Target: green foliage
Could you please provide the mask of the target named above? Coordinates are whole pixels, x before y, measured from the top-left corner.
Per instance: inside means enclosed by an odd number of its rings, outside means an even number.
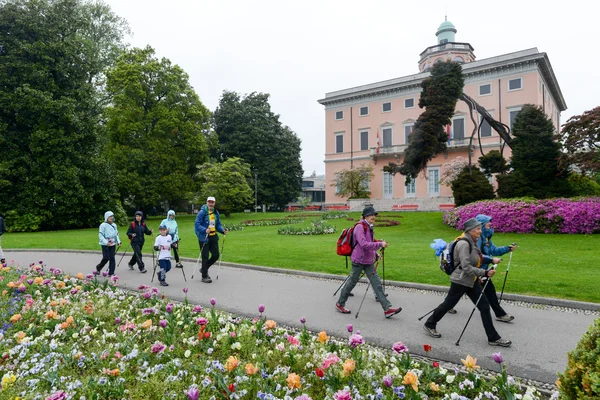
[[[581,114],[571,117],[564,126],[560,135],[562,144],[565,151],[562,155],[565,162],[569,165],[575,165],[585,174],[590,173],[592,174],[600,172],[600,106]]]
[[[25,232],[36,231],[38,230],[43,219],[42,216],[34,214],[29,213],[19,214],[16,210],[11,210],[6,214],[5,223],[7,227],[9,232]]]
[[[218,209],[227,216],[232,212],[241,211],[253,202],[253,190],[250,185],[251,179],[250,165],[236,157],[232,157],[221,163],[214,162],[205,164],[198,167],[199,171],[197,177],[202,186],[198,198],[203,199],[213,195],[218,201]]]
[[[505,158],[501,154],[498,150],[491,150],[486,154],[480,157],[478,161],[480,167],[482,168],[485,175],[490,176],[497,173],[504,173],[508,170],[508,166]]]
[[[559,375],[560,399],[596,399],[600,397],[600,354],[600,318],[594,321],[594,323],[583,336],[580,340],[575,349],[568,354],[568,364],[565,372]]]
[[[252,93],[242,98],[238,93],[225,91],[213,116],[212,124],[219,140],[219,148],[215,155],[218,159],[223,160],[232,157],[238,157],[251,165],[253,175],[258,173],[258,203],[270,205],[275,208],[282,208],[288,203],[297,197],[301,191],[301,185],[303,172],[300,158],[301,142],[295,133],[288,127],[281,124],[278,116],[272,112],[269,102],[269,95],[264,93]]]
[[[540,107],[526,104],[518,114],[513,125],[512,155],[510,165],[513,171],[506,175],[497,177],[499,186],[498,193],[500,197],[533,197],[539,199],[569,195],[570,191],[566,171],[560,167],[558,162],[560,154],[559,145],[554,139],[554,127],[552,122]]]
[[[459,206],[480,200],[491,199],[495,197],[493,188],[484,174],[476,167],[471,168],[467,167],[464,168],[451,185],[456,206]]]
[[[373,166],[363,164],[357,167],[352,167],[349,169],[345,169],[335,173],[334,180],[329,186],[337,187],[337,195],[341,197],[356,198],[369,198],[370,192],[368,189],[368,185],[374,177]]]
[[[163,201],[171,204],[183,200],[191,200],[197,166],[208,160],[208,149],[204,134],[209,126],[209,111],[202,103],[189,83],[189,77],[181,68],[164,58],[159,60],[151,47],[132,49],[121,56],[114,67],[107,72],[107,91],[113,98],[112,105],[106,109],[107,129],[110,140],[109,156],[116,170],[115,179],[121,200],[139,209],[148,208]]]
[[[123,21],[114,15],[108,7],[85,3],[78,0],[37,1],[9,0],[0,2],[0,132],[0,144],[2,151],[0,187],[4,195],[0,207],[0,212],[14,212],[16,225],[24,228],[57,229],[97,225],[98,211],[115,208],[117,203],[111,170],[102,154],[101,107],[102,69],[114,61],[114,56],[122,47],[122,36],[128,29]],[[26,216],[33,208],[41,220]]]
[[[299,227],[287,226],[279,228],[277,232],[280,235],[317,235],[332,234],[336,232],[336,227],[330,224],[324,220],[315,220],[310,227]]]
[[[591,177],[575,173],[569,175],[568,181],[571,187],[571,192],[576,196],[600,196],[600,184],[595,180]]]
[[[412,133],[409,137],[409,142],[404,154],[404,163],[400,166],[391,163],[383,169],[392,173],[399,173],[413,179],[424,169],[430,160],[447,149],[448,138],[443,126],[450,124],[457,102],[463,91],[464,81],[460,64],[450,61],[435,63],[431,70],[431,76],[423,80],[421,95],[419,101],[419,107],[425,109],[416,121]]]

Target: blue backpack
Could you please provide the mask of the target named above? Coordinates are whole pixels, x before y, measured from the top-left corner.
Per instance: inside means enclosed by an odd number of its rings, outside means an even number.
[[[456,245],[459,241],[464,240],[469,244],[469,254],[472,250],[472,244],[464,237],[459,237],[454,240],[448,245],[446,247],[443,251],[440,257],[440,269],[446,273],[447,275],[451,275],[456,268],[454,261],[454,252]]]

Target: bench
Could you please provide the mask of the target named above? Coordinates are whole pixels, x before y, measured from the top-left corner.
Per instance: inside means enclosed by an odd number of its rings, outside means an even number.
[[[454,208],[455,208],[455,204],[440,204],[439,207],[440,210],[450,210]]]
[[[328,211],[348,211],[350,210],[350,206],[344,205],[332,205],[328,206],[325,206],[325,210]]]
[[[304,209],[304,210],[309,211],[318,211],[320,210],[320,206],[314,205],[310,205],[312,206],[306,206]]]
[[[392,206],[392,211],[415,211],[417,210],[419,206],[415,204],[405,204],[399,205],[397,204]]]
[[[288,207],[284,210],[287,212],[295,211],[299,211],[300,208],[297,206],[292,206]]]

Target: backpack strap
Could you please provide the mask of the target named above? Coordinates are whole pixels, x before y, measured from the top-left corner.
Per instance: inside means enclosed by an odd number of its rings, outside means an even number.
[[[456,250],[456,245],[459,243],[457,242],[462,240],[466,241],[469,245],[469,255],[472,251],[472,245],[470,241],[468,240],[463,236],[464,237],[459,237],[456,244],[455,244],[453,248],[453,251],[452,258],[454,262],[456,259],[454,255],[454,251]],[[457,268],[462,268],[460,264],[460,259],[458,259],[459,263],[457,266]]]

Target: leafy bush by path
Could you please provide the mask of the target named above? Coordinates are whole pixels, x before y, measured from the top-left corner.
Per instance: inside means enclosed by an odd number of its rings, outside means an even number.
[[[390,350],[384,350],[367,345],[358,331],[348,324],[348,339],[334,339],[324,331],[314,335],[307,330],[304,317],[300,321],[304,328],[299,331],[281,328],[277,322],[266,317],[264,305],[259,305],[256,319],[243,319],[216,309],[217,299],[210,299],[210,307],[172,302],[155,288],[139,286],[140,293],[125,292],[117,287],[118,277],[100,283],[92,276],[65,276],[58,269],[44,271],[41,264],[25,270],[4,267],[0,269],[1,313],[8,323],[0,330],[0,370],[1,382],[0,397],[4,399],[114,399],[145,400],[250,399],[331,400],[395,398],[416,399],[513,399],[515,393],[532,400],[539,399],[539,393],[533,389],[523,389],[513,378],[503,374],[495,380],[485,379],[478,371],[477,360],[468,354],[463,361],[464,369],[445,369],[436,362],[426,363],[412,359],[403,342],[396,342]],[[426,352],[434,352],[430,345],[423,345]],[[498,352],[494,357],[498,363],[503,363]]]
[[[595,197],[586,198],[538,200],[526,199],[517,199],[489,201],[484,201],[465,205],[446,212],[444,216],[444,223],[459,230],[463,228],[464,222],[478,214],[486,214],[493,218],[494,231],[499,232],[532,233],[581,233],[588,234],[600,232],[600,197]]]

